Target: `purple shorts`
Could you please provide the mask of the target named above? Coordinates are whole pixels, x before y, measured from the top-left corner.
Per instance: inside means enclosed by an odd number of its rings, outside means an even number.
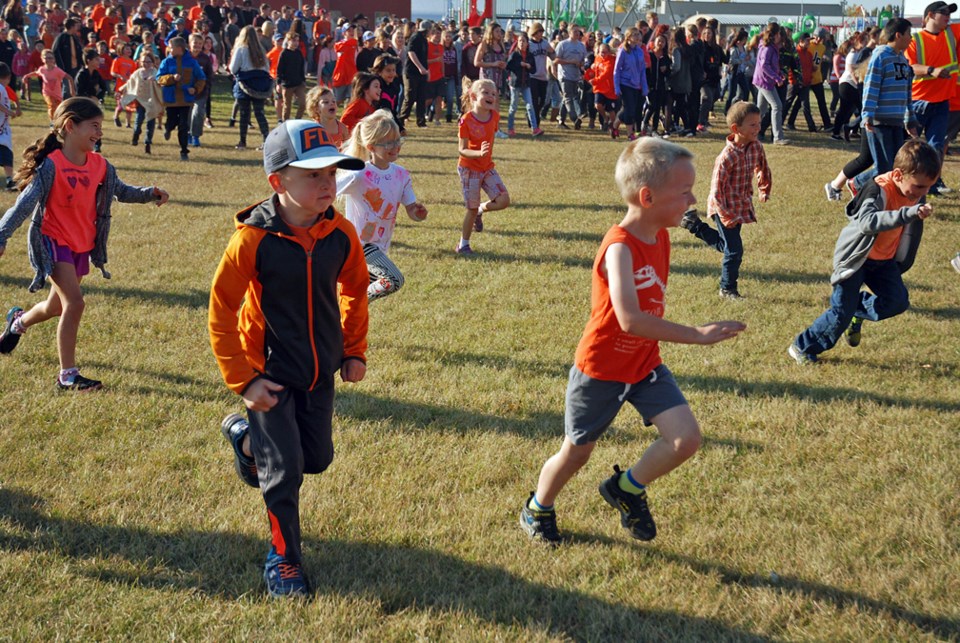
[[[75,267],[76,275],[80,278],[90,273],[89,261],[90,252],[77,253],[73,252],[69,247],[63,245],[59,245],[56,241],[44,235],[43,239],[50,253],[54,263],[67,263],[71,264]]]

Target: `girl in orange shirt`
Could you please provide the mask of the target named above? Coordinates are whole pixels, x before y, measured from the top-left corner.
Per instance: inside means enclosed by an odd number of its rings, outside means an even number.
[[[306,99],[306,115],[311,119],[319,123],[324,129],[337,147],[341,148],[351,133],[337,117],[337,103],[334,92],[330,87],[317,85],[308,92]]]
[[[473,255],[469,241],[472,231],[482,232],[484,228],[482,216],[485,212],[503,210],[510,205],[509,193],[496,170],[492,158],[492,148],[499,123],[498,92],[496,85],[490,79],[478,79],[465,88],[461,101],[464,113],[459,123],[459,156],[458,169],[466,211],[462,227],[462,235],[455,251],[459,254]],[[491,199],[481,203],[480,198],[481,188]]]
[[[117,58],[113,60],[110,71],[112,76],[115,80],[115,96],[117,104],[114,115],[114,122],[117,127],[121,127],[121,122],[120,115],[121,111],[125,111],[126,115],[126,123],[127,129],[131,127],[132,114],[136,112],[135,107],[128,106],[126,109],[121,104],[120,99],[122,95],[120,88],[128,81],[132,74],[137,68],[137,64],[132,58],[132,46],[128,43],[121,46]]]
[[[30,288],[32,292],[39,290],[48,277],[52,284],[49,296],[26,312],[15,306],[8,311],[0,340],[0,353],[11,353],[27,328],[58,316],[57,343],[60,365],[57,387],[64,390],[90,391],[101,388],[101,382],[81,376],[76,364],[77,333],[85,304],[80,283],[92,263],[108,277],[105,267],[111,203],[116,199],[128,203],[167,202],[168,194],[159,187],[130,187],[119,179],[113,166],[93,150],[102,135],[103,112],[94,100],[75,96],[62,102],[55,112],[51,131],[25,150],[23,164],[15,177],[21,192],[16,202],[0,220],[0,257],[10,236],[32,214],[28,239],[35,276]]]
[[[379,76],[361,71],[356,76],[353,83],[353,98],[344,111],[340,120],[349,132],[363,118],[373,113],[380,98],[381,89]]]

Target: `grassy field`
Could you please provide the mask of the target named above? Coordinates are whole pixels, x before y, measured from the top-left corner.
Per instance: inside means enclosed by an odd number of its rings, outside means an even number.
[[[261,577],[268,532],[262,500],[237,479],[218,421],[242,405],[222,384],[206,336],[208,286],[239,209],[270,194],[256,151],[236,152],[237,131],[225,127],[227,104],[217,103],[214,128],[185,165],[159,136],[151,158],[129,144],[129,131],[105,124],[104,152],[127,183],[164,186],[173,195],[167,207],[114,205],[109,281],[90,276],[78,353],[83,371],[106,382],[107,390],[91,395],[56,394],[55,324],[36,326],[0,366],[0,639],[525,640],[960,640],[960,359],[958,282],[948,261],[960,247],[960,216],[956,195],[937,199],[915,267],[906,276],[913,308],[901,317],[866,326],[861,347],[837,346],[816,369],[799,368],[785,353],[791,339],[825,307],[833,245],[844,220],[841,204],[825,202],[822,186],[857,151],[821,135],[795,134],[793,147],[766,147],[774,177],[773,198],[744,231],[743,303],[717,298],[720,255],[675,229],[667,318],[689,324],[736,317],[749,325],[739,339],[709,348],[665,344],[661,349],[703,426],[705,446],[688,464],[650,487],[661,535],[649,545],[630,540],[595,489],[615,464],[630,465],[655,436],[631,410],[625,410],[557,502],[559,522],[571,542],[555,551],[531,545],[515,523],[520,505],[535,485],[540,465],[560,445],[566,373],[589,312],[590,267],[604,232],[623,215],[611,174],[621,145],[588,130],[496,142],[495,158],[515,205],[486,217],[487,231],[474,237],[474,259],[452,254],[463,213],[457,176],[455,125],[412,131],[401,157],[430,213],[425,223],[399,222],[391,255],[407,279],[403,291],[371,306],[369,376],[359,385],[339,385],[335,419],[337,458],[329,471],[304,483],[302,505],[306,568],[316,592],[307,601],[277,603],[266,598]],[[24,226],[0,260],[0,306],[32,306]],[[697,196],[704,203],[721,134],[689,140],[699,173]],[[18,151],[42,133],[46,121],[36,100],[13,128]],[[960,188],[958,162],[948,159],[944,178]]]

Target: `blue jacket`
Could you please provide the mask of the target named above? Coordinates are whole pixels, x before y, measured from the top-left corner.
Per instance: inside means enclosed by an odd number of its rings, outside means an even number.
[[[639,45],[629,50],[622,46],[618,49],[614,69],[614,88],[618,96],[622,96],[622,85],[641,90],[645,97],[648,93],[648,89],[646,73],[646,56],[643,45]]]
[[[881,45],[875,49],[869,62],[863,88],[863,101],[862,116],[866,123],[899,127],[905,125],[909,127],[916,124],[912,111],[912,86],[913,72],[910,63],[903,55],[887,45]]]
[[[206,77],[200,65],[187,51],[179,59],[170,54],[161,62],[157,74],[157,82],[162,88],[163,101],[165,106],[187,106],[193,104],[196,96],[202,92],[206,84]],[[194,89],[193,95],[186,90],[190,88]],[[177,74],[181,75],[179,81],[174,78]]]

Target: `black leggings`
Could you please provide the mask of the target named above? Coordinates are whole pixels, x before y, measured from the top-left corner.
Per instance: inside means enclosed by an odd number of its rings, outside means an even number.
[[[251,124],[251,110],[254,114],[264,140],[268,137],[269,129],[267,119],[264,113],[265,100],[252,98],[245,95],[237,100],[239,111],[239,119],[240,139],[239,144],[245,146],[247,142],[247,133],[248,129]]]
[[[540,118],[543,113],[547,90],[548,81],[534,78],[529,78],[529,87],[531,92],[532,106],[535,114]]]
[[[843,173],[848,179],[853,178],[865,171],[874,165],[874,160],[870,150],[868,137],[865,133],[860,140],[860,146],[859,155],[849,162],[843,168]]]
[[[834,122],[833,135],[839,135],[843,127],[847,125],[850,117],[859,112],[861,108],[861,97],[859,88],[853,86],[848,83],[841,83],[839,91],[840,99],[839,108]]]

